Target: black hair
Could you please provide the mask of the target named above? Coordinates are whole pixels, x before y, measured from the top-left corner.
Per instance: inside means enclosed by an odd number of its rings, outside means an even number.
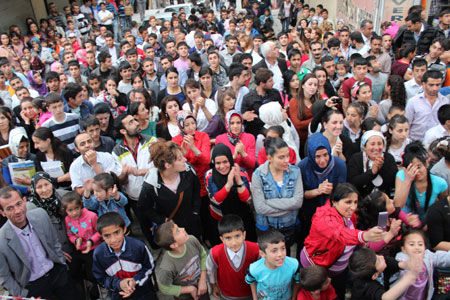
[[[205,66],[201,68],[199,72],[199,78],[200,78],[205,75],[208,74],[211,76],[213,76],[213,72],[209,67]]]
[[[201,68],[202,64],[201,58],[199,54],[195,52],[192,53],[188,55],[188,59],[193,63],[194,63]]]
[[[69,82],[64,89],[63,93],[66,99],[68,100],[71,98],[75,99],[75,98],[79,92],[80,93],[82,91],[82,87],[78,84],[77,83]]]
[[[170,67],[165,71],[165,75],[167,79],[169,73],[176,73],[178,75],[179,73],[177,69],[176,68],[172,66],[173,67]]]
[[[47,84],[50,80],[54,79],[58,79],[56,80],[60,81],[58,72],[50,71],[46,73],[45,77],[45,81]]]
[[[271,126],[267,129],[266,133],[270,131],[272,131],[278,134],[281,139],[282,137],[285,132],[284,128],[280,125],[273,125]]]
[[[392,135],[390,132],[390,130],[394,130],[397,124],[402,124],[409,123],[409,121],[404,115],[400,115],[396,114],[389,120],[388,125],[388,129],[385,134],[386,140],[386,151],[388,151],[390,147],[392,140]]]
[[[381,124],[376,118],[370,117],[366,117],[368,118],[365,118],[361,125],[361,133],[363,133],[367,131],[372,130],[376,125],[381,126]],[[361,104],[363,104],[362,102]]]
[[[353,60],[353,66],[355,67],[360,65],[364,66],[368,66],[368,61],[365,59],[361,57],[358,57]]]
[[[45,98],[45,102],[48,108],[51,104],[52,104],[60,102],[63,102],[61,95],[60,95],[56,93],[52,92],[48,94],[47,95]]]
[[[429,78],[436,79],[443,79],[443,75],[442,75],[441,71],[437,70],[427,70],[423,76],[422,79],[422,83],[427,83],[427,82]]]
[[[125,60],[126,61],[122,61],[119,66],[118,70],[120,71],[118,72],[122,72],[122,71],[127,69],[131,69],[131,66],[129,62]]]
[[[387,195],[381,191],[374,191],[365,197],[358,200],[358,208],[357,212],[358,218],[359,223],[361,224],[363,229],[369,229],[377,225],[378,219],[378,213],[386,211],[386,199]]]
[[[247,67],[240,63],[232,63],[229,68],[228,74],[230,82],[231,82],[236,75],[238,77],[241,76],[243,72],[247,70]]]
[[[364,40],[362,36],[362,33],[358,31],[355,31],[351,33],[349,37],[350,37],[350,39],[358,43],[364,43]]]
[[[450,120],[450,104],[445,104],[439,108],[438,113],[438,119],[440,123],[440,124],[445,125],[443,124],[447,123],[445,122]]]
[[[406,17],[405,22],[411,21],[413,23],[417,23],[422,21],[420,16],[421,15],[416,13],[412,13],[410,14]]]
[[[277,151],[277,150],[288,147],[287,143],[281,138],[273,138],[269,137],[264,140],[264,146],[267,156],[273,156]]]
[[[283,81],[284,89],[286,92],[286,93],[290,94],[290,82],[294,76],[297,76],[297,73],[294,71],[290,69],[289,69],[283,73],[283,75],[284,83]],[[297,95],[293,95],[291,96],[295,96]],[[292,51],[291,49],[291,51],[290,54]]]
[[[412,59],[411,66],[411,67],[413,71],[415,67],[419,67],[424,66],[428,67],[428,63],[427,62],[424,58],[419,57]]]
[[[316,265],[312,265],[304,268],[300,271],[299,278],[299,282],[302,289],[312,292],[313,291],[320,290],[325,282],[329,278],[328,276],[327,269],[321,266]]]
[[[403,234],[401,242],[402,247],[403,246],[405,246],[406,239],[409,235],[416,234],[420,235],[423,239],[424,240],[424,244],[426,244],[427,238],[426,240],[426,235],[424,231],[419,229],[411,229],[409,230]]]
[[[323,56],[320,61],[320,64],[323,66],[324,63],[327,62],[334,62],[335,59],[331,56],[329,55],[325,55],[327,56]]]
[[[359,197],[359,193],[357,189],[352,184],[345,182],[343,183],[339,183],[336,185],[334,187],[331,194],[330,199],[331,202],[337,202],[351,194],[356,193]]]
[[[339,47],[341,43],[339,39],[334,37],[332,38],[330,38],[327,43],[328,48],[335,47]]]
[[[372,280],[373,275],[378,272],[375,266],[377,259],[376,253],[372,249],[368,248],[361,248],[355,251],[354,251],[349,260],[349,268],[352,274],[355,279]]]
[[[416,49],[416,45],[412,44],[405,44],[400,48],[398,49],[397,58],[397,59],[406,58],[409,54],[414,52]]]
[[[112,174],[114,173],[100,173],[100,174],[95,175],[93,179],[95,184],[96,184],[101,188],[106,191],[111,188],[113,188],[115,184],[115,180]]]
[[[93,126],[100,125],[100,123],[98,119],[93,115],[92,114],[85,117],[81,120],[81,124],[82,129],[86,131],[88,127]]]
[[[258,240],[259,249],[264,252],[267,248],[269,244],[277,244],[281,242],[285,242],[285,237],[282,233],[278,231],[273,229],[269,229],[269,230],[261,232],[261,233],[258,237],[257,242]]]
[[[249,53],[241,53],[240,58],[239,56],[239,60],[238,62],[242,64],[242,62],[246,59],[251,59],[253,63],[253,58],[251,54]]]
[[[54,136],[53,131],[46,127],[39,127],[33,132],[32,136],[44,141],[48,139],[50,139],[52,150],[54,154],[56,160],[64,161],[64,154],[71,153],[71,152],[65,143],[62,142],[59,138]],[[70,166],[65,166],[68,167]]]
[[[220,236],[222,236],[227,233],[230,233],[234,231],[240,231],[245,232],[245,229],[244,224],[242,218],[238,216],[233,214],[231,214],[223,216],[223,218],[219,220],[218,225],[218,231]]]
[[[67,65],[68,65],[68,67],[74,66],[78,68],[80,68],[80,66],[79,62],[75,59],[70,61],[69,61]]]
[[[101,234],[102,234],[102,230],[106,227],[111,226],[117,226],[121,228],[125,228],[126,227],[124,218],[117,212],[107,212],[99,217],[97,221],[97,231]]]
[[[61,207],[63,215],[67,215],[65,211],[68,205],[73,202],[77,202],[75,203],[82,208],[83,208],[83,203],[81,195],[79,194],[75,191],[70,191],[66,193],[65,193],[63,197],[61,199]]]
[[[101,63],[105,63],[107,58],[111,58],[111,56],[108,52],[104,52],[104,51],[98,54],[97,58],[100,64]]]
[[[397,75],[389,75],[387,82],[387,85],[391,87],[390,92],[389,98],[391,99],[392,103],[392,105],[400,105],[405,106],[406,104],[406,92],[403,78],[401,76]]]

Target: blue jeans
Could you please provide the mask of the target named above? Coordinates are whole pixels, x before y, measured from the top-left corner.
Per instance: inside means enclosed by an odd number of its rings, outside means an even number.
[[[282,26],[282,31],[285,32],[289,32],[290,18],[285,18],[281,20]]]

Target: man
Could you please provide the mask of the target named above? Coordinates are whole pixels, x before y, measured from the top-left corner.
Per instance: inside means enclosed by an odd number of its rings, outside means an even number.
[[[407,103],[411,97],[412,98],[420,93],[423,93],[422,82],[422,80],[423,76],[427,70],[427,62],[425,59],[421,58],[417,58],[413,60],[412,65],[412,70],[413,78],[406,82],[405,81],[406,98]]]
[[[157,138],[142,134],[137,120],[131,115],[122,114],[114,120],[114,129],[120,134],[122,138],[121,142],[114,147],[112,154],[114,158],[118,161],[122,168],[122,173],[119,177],[119,181],[123,182],[124,191],[130,201],[129,202],[135,213],[140,213],[136,208],[140,192],[144,181],[144,177],[147,173],[151,166],[149,147]]]
[[[225,29],[222,23],[219,22],[218,23],[213,10],[209,10],[206,16],[205,21],[206,26],[209,27],[213,25],[217,26],[218,31],[222,36],[225,32]]]
[[[194,52],[188,55],[188,68],[189,66],[187,73],[188,78],[192,78],[196,80],[197,81],[199,81],[199,74],[200,70],[202,67],[202,61],[200,56],[201,55],[196,52]]]
[[[335,37],[333,37],[328,40],[327,45],[328,51],[328,55],[332,57],[334,60],[336,62],[344,57],[341,51],[340,50],[341,43],[339,39]]]
[[[256,34],[258,35],[254,35],[252,40],[253,44],[253,52],[257,53],[260,57],[261,53],[260,51],[260,47],[265,41],[265,37],[261,34]],[[254,65],[258,63],[260,60],[258,62],[254,61]]]
[[[329,32],[333,31],[333,28],[334,26],[332,21],[328,19],[328,11],[327,9],[323,9],[320,14],[322,21],[319,20],[320,24],[319,27],[322,31],[323,32]]]
[[[355,31],[350,34],[350,42],[352,46],[353,50],[351,54],[355,53],[359,53],[360,55],[364,57],[369,52],[370,48],[370,46],[364,43],[363,34],[362,36],[361,32]]]
[[[94,51],[88,50],[87,52],[86,50],[86,54],[85,58],[87,63],[87,70],[90,75],[98,66],[96,62],[96,54]]]
[[[86,84],[88,83],[87,78],[86,76],[82,75],[81,74],[81,68],[79,62],[76,60],[71,60],[68,64],[68,69],[70,76],[68,77],[68,81],[69,83]]]
[[[13,187],[7,186],[0,189],[0,214],[9,220],[0,228],[0,237],[2,241],[0,245],[0,284],[12,295],[19,297],[36,297],[48,299],[81,299],[78,291],[71,280],[66,264],[60,241],[48,215],[41,207],[27,212],[27,204],[26,197],[22,197],[19,191]]]
[[[141,66],[139,62],[139,57],[138,52],[136,48],[130,48],[132,49],[128,49],[124,54],[126,61],[127,62],[128,62],[131,68],[132,73],[137,73],[142,76],[143,75],[143,71]]]
[[[351,90],[356,81],[364,81],[369,84],[370,88],[372,85],[371,80],[366,77],[368,69],[368,64],[367,60],[361,57],[358,57],[353,60],[353,77],[349,78],[345,80],[342,86],[343,95],[343,99],[342,106],[345,113],[349,104],[351,100]]]
[[[72,183],[71,188],[81,195],[84,191],[83,185],[86,180],[94,177],[95,175],[106,172],[113,172],[117,175],[120,176],[123,167],[114,158],[110,153],[95,151],[94,143],[92,138],[88,133],[84,132],[77,135],[75,139],[75,150],[80,153],[79,157],[73,161],[69,171]]]
[[[18,106],[20,105],[20,101],[19,96],[16,92],[21,88],[26,88],[26,87],[20,77],[14,75],[10,78],[9,83],[11,87],[14,91],[15,93],[11,98],[12,102],[11,105],[13,109]],[[31,88],[27,89],[27,90],[29,94],[32,98],[39,97],[39,93],[35,90]]]
[[[248,77],[248,73],[249,71],[247,67],[240,63],[234,63],[230,65],[229,74],[229,78],[230,82],[224,86],[230,86],[233,90],[236,95],[236,99],[234,109],[241,112],[241,108],[243,100],[243,98],[249,91],[245,85],[247,81]],[[216,104],[217,100],[218,91],[215,96]]]
[[[216,47],[212,46],[211,46],[207,53],[207,55],[209,67],[213,72],[213,83],[217,86],[222,87],[220,86],[224,86],[229,83],[229,78],[228,80],[227,72],[220,62],[220,59],[218,51],[215,51]]]
[[[350,42],[350,34],[349,30],[345,28],[346,29],[341,29],[339,33],[339,39],[341,43],[340,46],[340,50],[342,54],[343,59],[347,61],[348,61],[350,57],[353,52],[349,40]]]
[[[422,81],[422,85],[424,92],[413,97],[408,101],[405,112],[405,115],[408,119],[410,123],[410,140],[423,140],[426,132],[429,129],[440,124],[438,117],[438,111],[440,107],[446,104],[450,104],[450,100],[439,93],[443,78],[442,73],[436,70],[428,70],[423,76]]]
[[[118,60],[120,57],[121,52],[120,45],[116,44],[114,41],[114,34],[111,32],[107,32],[105,35],[105,40],[106,44],[104,47],[100,48],[100,52],[106,52],[110,54],[111,55],[112,63],[113,67],[118,65]]]
[[[266,68],[272,71],[274,83],[273,87],[279,91],[283,91],[284,88],[283,83],[284,85],[283,75],[287,68],[286,60],[280,59],[279,56],[279,51],[274,42],[268,41],[261,45],[261,52],[264,59],[254,66],[252,70],[254,74],[260,68]]]
[[[390,56],[389,53],[383,52],[381,51],[382,45],[382,39],[381,37],[377,35],[373,35],[371,38],[370,43],[370,49],[368,53],[364,56],[362,57],[375,56],[380,63],[381,65],[381,72],[387,75],[390,75],[391,71],[391,67],[392,61]]]
[[[12,77],[19,77],[23,83],[25,87],[29,88],[29,82],[28,80],[23,74],[19,73],[13,72],[10,64],[8,58],[4,57],[0,57],[0,69],[4,74],[6,80],[5,84],[10,86],[10,82],[9,82]]]
[[[49,16],[51,16],[56,23],[57,26],[62,28],[65,29],[67,25],[66,20],[66,19],[63,15],[59,13],[57,7],[55,3],[52,2],[48,4],[49,12]]]
[[[46,74],[45,79],[48,90],[49,88],[49,93],[55,93],[61,95],[63,94],[60,86],[60,82],[58,73],[54,72],[55,71],[51,71]],[[64,100],[63,98],[64,102],[66,102],[65,98]]]
[[[167,87],[167,83],[166,79],[165,72],[168,68],[173,66],[173,60],[172,56],[168,55],[166,55],[161,58],[161,64],[164,71],[160,79],[160,90],[162,90],[166,88]],[[184,86],[184,84],[188,78],[187,73],[181,70],[179,70],[178,83],[180,86]]]
[[[189,66],[188,57],[189,48],[186,42],[179,42],[176,47],[177,49],[178,57],[179,58],[174,61],[174,65],[177,70],[182,70],[186,72],[189,70]]]
[[[194,47],[191,47],[188,52],[190,54],[194,52],[201,54],[205,52],[205,49],[203,44],[204,42],[204,33],[201,31],[195,31],[194,36],[194,40],[195,44]]]
[[[83,89],[79,84],[75,83],[68,83],[64,89],[64,95],[67,101],[67,102],[64,106],[64,111],[67,113],[73,113],[79,116],[80,120],[87,116],[94,113],[93,104],[89,101],[83,98],[83,93],[82,95]]]
[[[299,74],[301,67],[301,54],[300,50],[296,49],[291,49],[288,53],[288,57],[290,64],[289,69],[293,71],[297,74]]]
[[[425,25],[422,21],[420,15],[413,13],[409,14],[405,20],[405,22],[407,29],[398,39],[396,35],[396,45],[413,44],[417,47],[416,53],[419,55],[423,55],[428,51],[432,41],[438,37],[444,37],[443,33],[440,32],[436,29],[431,26]]]
[[[423,143],[426,147],[427,150],[429,146],[433,141],[434,141],[441,138],[446,136],[450,136],[450,105],[446,104],[441,106],[438,111],[438,119],[440,123],[440,124],[431,128],[426,131]]]
[[[322,64],[320,65],[326,69],[328,78],[327,79],[331,84],[333,86],[334,92],[336,92],[340,85],[340,80],[337,75],[336,70],[336,65],[335,60],[332,56],[328,55],[321,57],[320,64]]]
[[[437,30],[442,34],[443,34],[445,38],[449,38],[450,36],[450,7],[445,7],[443,6],[439,12],[439,25],[437,26]]]
[[[226,66],[230,66],[233,61],[233,57],[237,54],[242,52],[238,50],[237,49],[238,41],[236,36],[230,35],[229,34],[226,38],[226,47],[219,54],[223,57],[223,61]]]
[[[84,41],[84,39],[89,33],[91,27],[87,18],[84,14],[80,12],[80,8],[77,3],[72,6],[72,15],[78,29]]]
[[[365,19],[361,21],[360,28],[360,32],[362,33],[362,37],[366,46],[370,46],[371,39],[373,31],[373,23],[371,20]]]
[[[127,95],[133,88],[131,83],[132,71],[130,64],[126,61],[123,61],[119,66],[119,73],[121,77],[121,79],[118,85],[117,90],[122,93]]]
[[[256,88],[256,86],[253,73],[251,70],[252,70],[253,62],[253,58],[251,54],[249,53],[244,53],[240,56],[239,61],[239,63],[243,64],[246,68],[247,66],[247,80],[245,84],[249,91]]]
[[[285,60],[288,56],[287,49],[289,42],[288,32],[280,32],[277,36],[278,42],[280,46],[279,51],[285,57],[283,57]]]
[[[368,64],[368,71],[367,76],[372,82],[372,100],[375,100],[378,104],[381,100],[388,77],[389,76],[381,72],[381,62],[374,56],[372,55],[366,58]]]
[[[103,81],[112,76],[113,77],[117,80],[118,76],[118,72],[117,68],[112,65],[112,60],[111,55],[107,52],[100,52],[97,58],[100,64],[98,68],[93,71],[93,74],[95,74],[101,77]]]
[[[147,57],[143,60],[142,64],[144,73],[143,81],[144,85],[144,88],[151,91],[152,99],[156,99],[160,90],[159,81],[159,79],[155,70],[154,63],[153,59]]]
[[[100,49],[105,46],[106,46],[106,43],[105,36],[108,31],[106,26],[99,26],[100,33],[101,34],[97,36],[95,40],[97,47]]]
[[[247,15],[244,19],[245,26],[244,31],[245,35],[250,36],[251,38],[255,35],[259,33],[254,27],[253,29],[253,16]]]
[[[322,55],[323,50],[323,46],[322,42],[318,41],[312,41],[310,44],[310,51],[312,55],[313,56],[302,64],[302,67],[306,69],[310,72],[317,66],[320,66],[320,62]]]
[[[94,143],[95,151],[100,152],[105,152],[110,153],[116,145],[114,141],[111,137],[101,135],[100,123],[97,117],[92,114],[87,116],[81,120],[81,124],[82,130],[90,135]]]
[[[273,76],[273,72],[272,72],[266,68],[261,68],[256,71],[255,76],[256,89],[251,91],[246,95],[244,96],[241,109],[244,119],[245,131],[252,134],[256,137],[264,127],[264,123],[259,118],[259,109],[262,105],[272,101],[278,101],[283,106],[282,100],[279,91],[273,88],[274,84]]]
[[[389,34],[386,33],[382,35],[382,52],[384,53],[388,53],[391,59],[391,65],[392,67],[392,63],[395,59],[395,56],[392,47],[392,41],[393,43],[392,36]]]

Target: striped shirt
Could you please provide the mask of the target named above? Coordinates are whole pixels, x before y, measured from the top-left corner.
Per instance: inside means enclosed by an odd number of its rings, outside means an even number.
[[[74,141],[75,137],[79,134],[80,130],[80,124],[79,126],[80,119],[77,114],[69,113],[65,113],[65,119],[61,122],[57,122],[53,117],[48,120],[41,125],[48,128],[53,132],[54,136],[60,139],[64,143],[72,150],[75,148]]]

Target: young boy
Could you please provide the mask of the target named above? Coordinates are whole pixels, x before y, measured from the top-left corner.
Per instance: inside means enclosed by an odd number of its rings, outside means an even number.
[[[405,292],[407,288],[416,282],[417,270],[421,270],[423,265],[423,259],[414,258],[406,262],[397,262],[395,259],[378,255],[370,248],[361,248],[353,253],[349,261],[349,267],[353,276],[352,300],[391,299],[397,299]],[[400,268],[408,268],[409,270],[403,277],[399,279],[395,285],[386,291],[383,285],[376,280],[382,272],[386,276],[399,272]]]
[[[337,299],[337,295],[331,283],[331,279],[328,275],[326,269],[320,266],[310,266],[303,269],[300,273],[299,279],[301,288],[297,296],[297,300],[333,300]]]
[[[54,93],[50,93],[46,96],[45,100],[47,108],[52,114],[53,116],[42,124],[43,127],[46,127],[51,129],[55,137],[57,137],[64,143],[68,145],[69,149],[74,150],[75,147],[74,142],[75,138],[80,131],[79,122],[79,115],[72,113],[64,113],[64,104],[61,95]]]
[[[359,81],[363,81],[369,84],[372,89],[372,83],[370,79],[366,77],[368,70],[368,64],[367,60],[361,57],[358,57],[353,60],[353,68],[352,70],[354,75],[343,83],[342,89],[344,94],[343,99],[343,109],[345,113],[349,104],[351,99],[351,90],[355,82]]]
[[[181,41],[183,42],[179,42],[177,46],[177,52],[179,56],[179,58],[174,61],[174,67],[178,69],[179,70],[188,71],[189,67],[188,62],[188,54],[189,48],[187,44],[188,43]]]
[[[196,238],[187,234],[184,228],[180,228],[172,221],[168,221],[157,227],[155,235],[155,241],[157,245],[166,250],[164,253],[160,264],[156,271],[157,275],[157,280],[160,291],[164,294],[174,296],[175,299],[199,299],[203,294],[207,299],[206,266],[206,259],[207,255],[205,250]]]
[[[251,264],[248,273],[245,278],[247,283],[251,285],[253,299],[269,299],[286,300],[295,299],[299,288],[297,284],[293,285],[293,281],[298,282],[298,274],[299,262],[294,258],[286,257],[286,248],[284,235],[278,231],[274,230],[269,230],[262,233],[258,238],[261,259]]]
[[[84,131],[90,135],[94,143],[95,151],[100,152],[106,152],[111,153],[115,145],[115,143],[113,139],[107,136],[103,136],[99,133],[101,132],[99,120],[93,114],[87,116],[81,120],[81,126]]]
[[[245,274],[250,264],[258,260],[259,256],[259,249],[256,243],[245,241],[246,233],[242,219],[236,215],[225,215],[218,223],[218,230],[220,238],[223,244],[214,246],[210,251],[206,263],[207,272],[209,280],[212,286],[212,295],[219,299],[227,299],[234,298],[252,300],[252,293],[250,287],[245,281]]]
[[[98,232],[102,235],[104,242],[95,248],[93,256],[93,265],[92,272],[97,281],[102,286],[109,290],[110,296],[113,300],[125,299],[136,300],[148,300],[157,299],[151,280],[151,274],[154,267],[153,257],[145,244],[141,241],[137,239],[125,236],[126,228],[124,219],[118,212],[109,212],[98,218],[97,225]]]

